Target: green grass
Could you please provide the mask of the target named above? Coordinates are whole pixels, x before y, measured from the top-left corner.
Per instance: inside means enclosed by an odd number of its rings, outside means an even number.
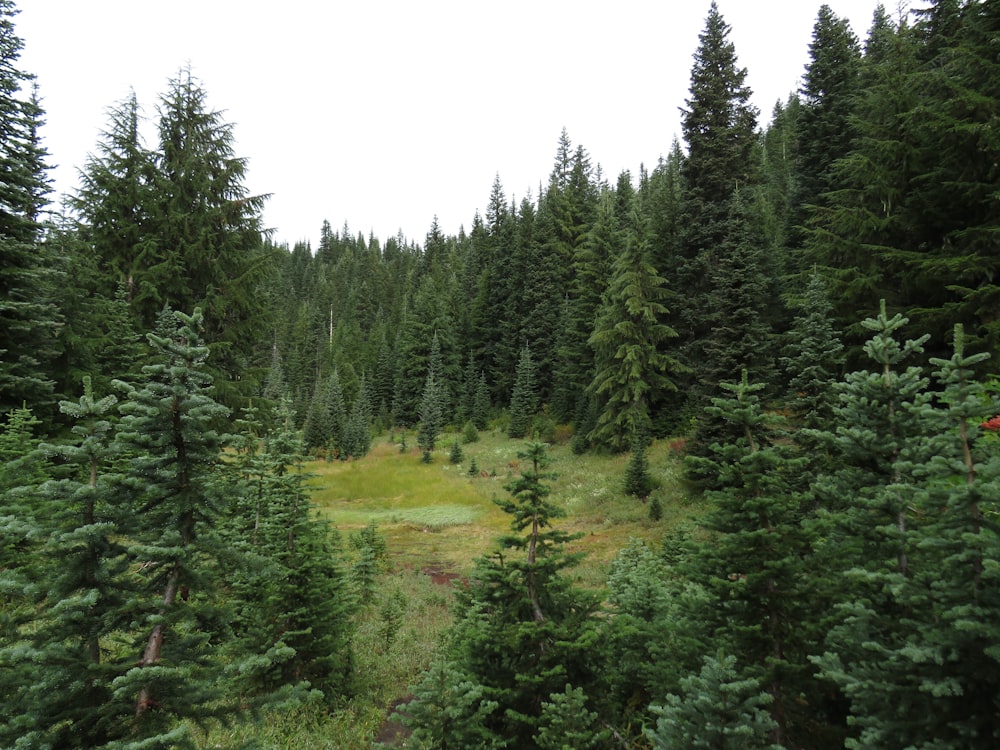
[[[492,500],[507,495],[504,485],[521,471],[517,453],[527,444],[495,431],[482,431],[478,442],[463,445],[464,459],[458,466],[448,462],[454,435],[443,435],[431,464],[421,462],[421,453],[414,448],[401,453],[398,444],[384,435],[364,459],[346,462],[313,462],[307,466],[314,505],[346,537],[374,521],[387,543],[391,569],[381,577],[375,601],[358,612],[354,645],[356,682],[351,699],[335,707],[312,705],[268,715],[241,727],[205,735],[201,748],[231,748],[253,738],[263,750],[337,749],[344,750],[371,748],[395,701],[400,699],[428,665],[451,618],[452,587],[434,582],[428,572],[468,575],[476,558],[494,550],[498,536],[509,531],[509,519]],[[658,544],[667,532],[698,517],[705,508],[691,499],[682,477],[681,461],[665,442],[656,442],[648,450],[649,464],[664,511],[660,522],[648,518],[648,505],[623,494],[622,482],[628,456],[573,455],[567,443],[550,447],[551,501],[566,513],[556,527],[582,535],[569,548],[584,553],[583,562],[569,573],[577,583],[600,590],[605,584],[608,564],[631,537]],[[391,642],[386,643],[379,613],[380,603],[398,591],[406,602],[404,623]],[[472,459],[481,472],[472,478],[467,473]]]

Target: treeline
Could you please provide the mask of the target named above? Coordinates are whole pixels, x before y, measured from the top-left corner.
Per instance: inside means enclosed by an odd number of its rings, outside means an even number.
[[[181,69],[158,102],[154,146],[143,143],[143,109],[133,94],[110,108],[108,123],[63,216],[43,224],[48,188],[39,94],[17,98],[31,76],[18,70],[13,3],[4,3],[8,86],[6,153],[11,166],[4,231],[4,360],[0,374],[0,410],[26,405],[55,429],[58,399],[78,396],[84,373],[103,391],[138,362],[132,343],[152,329],[163,305],[188,312],[201,307],[219,399],[238,414],[251,400],[291,398],[297,424],[307,429],[309,446],[347,457],[365,450],[362,423],[415,427],[432,363],[445,423],[465,424],[487,396],[491,417],[511,407],[519,364],[531,386],[518,403],[532,412],[515,423],[513,433],[571,423],[579,449],[626,450],[640,431],[655,436],[687,430],[722,382],[745,368],[778,399],[804,374],[791,352],[806,345],[791,328],[813,275],[825,282],[832,326],[844,335],[847,363],[859,365],[864,334],[856,327],[881,299],[911,320],[911,334],[930,332],[933,353],[944,354],[953,323],[963,323],[971,350],[997,353],[995,260],[997,75],[991,48],[996,15],[990,3],[942,1],[894,20],[880,5],[864,43],[825,5],[819,10],[801,91],[777,105],[762,128],[724,19],[713,4],[696,50],[680,136],[659,163],[610,178],[564,130],[559,138],[553,167],[538,196],[507,196],[499,175],[468,231],[446,236],[434,222],[420,245],[401,236],[382,241],[323,224],[318,245],[281,246],[261,235],[260,210],[267,196],[249,196],[243,184],[247,161],[234,153],[234,134],[189,69]]]
[[[396,237],[385,242],[324,225],[318,248],[299,245],[281,256],[273,344],[272,386],[290,394],[300,415],[337,379],[348,410],[357,393],[381,424],[416,425],[431,358],[438,358],[436,380],[448,395],[447,420],[459,426],[470,418],[472,396],[483,380],[494,410],[511,409],[519,366],[531,369],[533,419],[572,424],[579,448],[628,449],[637,430],[658,436],[687,430],[724,381],[745,369],[775,398],[808,396],[808,373],[821,366],[834,375],[862,362],[864,334],[857,326],[882,300],[911,320],[909,334],[930,333],[933,354],[946,354],[952,324],[963,323],[970,350],[997,353],[995,309],[996,143],[989,121],[997,114],[997,77],[991,43],[997,19],[988,3],[937,2],[909,17],[892,18],[879,7],[864,45],[828,7],[821,8],[810,45],[810,59],[800,93],[777,105],[762,130],[725,24],[713,5],[696,53],[679,141],[658,164],[609,179],[565,130],[559,138],[553,168],[538,196],[507,196],[499,176],[469,230],[446,237],[434,223],[420,247]],[[814,276],[825,284],[829,321],[847,348],[818,362],[800,355],[810,344],[792,322],[827,304],[804,294]]]

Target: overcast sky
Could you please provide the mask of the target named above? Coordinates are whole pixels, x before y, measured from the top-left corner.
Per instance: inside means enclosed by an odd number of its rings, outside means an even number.
[[[48,120],[43,130],[57,195],[76,188],[77,174],[107,123],[107,110],[134,90],[147,115],[154,118],[158,99],[179,69],[188,63],[208,94],[208,103],[234,125],[237,155],[249,158],[248,189],[272,194],[263,217],[279,242],[310,241],[315,250],[322,221],[384,240],[400,231],[421,244],[435,214],[444,233],[470,228],[476,211],[483,213],[497,173],[509,198],[536,192],[551,170],[559,136],[565,126],[573,145],[582,145],[612,183],[621,170],[654,165],[680,135],[679,110],[687,96],[692,59],[710,0],[509,0],[499,3],[470,0],[288,0],[267,3],[245,0],[18,0],[17,32],[25,42],[20,68],[36,75]],[[775,104],[798,88],[820,2],[807,0],[718,0],[765,124]],[[864,40],[877,0],[827,0],[834,12],[849,19],[856,34]]]

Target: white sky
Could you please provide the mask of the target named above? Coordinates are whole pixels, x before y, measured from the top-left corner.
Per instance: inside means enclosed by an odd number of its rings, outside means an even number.
[[[421,244],[435,214],[447,235],[470,228],[476,211],[483,213],[497,173],[508,197],[520,198],[549,178],[561,129],[565,127],[574,146],[582,145],[612,183],[622,169],[652,168],[680,134],[679,109],[687,96],[692,59],[710,0],[507,0],[501,3],[461,0],[307,0],[18,0],[17,33],[26,42],[19,67],[36,75],[47,119],[43,134],[53,169],[55,197],[77,187],[77,174],[107,123],[107,110],[134,90],[150,118],[169,79],[188,63],[208,94],[208,105],[234,124],[237,155],[249,158],[248,188],[254,193],[272,193],[263,216],[279,242],[310,241],[315,250],[322,221],[385,240],[399,231]],[[820,0],[718,0],[765,125],[777,100],[784,100],[799,85]],[[865,38],[877,0],[826,0],[836,14],[848,18],[860,40]]]

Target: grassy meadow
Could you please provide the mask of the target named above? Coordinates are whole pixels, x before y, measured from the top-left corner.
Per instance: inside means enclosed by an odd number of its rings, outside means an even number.
[[[304,748],[350,750],[386,746],[393,741],[393,727],[386,722],[396,702],[407,697],[408,687],[430,661],[441,635],[451,622],[451,594],[454,580],[469,575],[475,559],[494,550],[497,537],[509,531],[509,518],[492,501],[507,494],[503,486],[521,470],[518,452],[527,444],[495,430],[481,432],[478,442],[460,444],[464,455],[460,464],[450,463],[451,448],[459,434],[443,434],[429,464],[422,462],[415,435],[402,433],[382,434],[364,459],[307,463],[314,505],[340,534],[348,558],[354,553],[348,539],[373,521],[385,540],[389,558],[373,601],[359,610],[355,640],[355,682],[350,700],[334,706],[310,705],[261,717],[227,730],[215,730],[202,737],[201,748],[235,748],[251,741],[264,750],[300,750]],[[682,478],[682,461],[667,441],[658,441],[648,449],[649,466],[663,510],[660,521],[649,519],[649,506],[621,491],[628,455],[574,455],[567,442],[550,445],[551,501],[567,512],[556,526],[582,535],[570,548],[586,554],[578,567],[569,571],[579,585],[597,588],[604,586],[608,564],[633,536],[657,544],[665,533],[693,521],[704,508],[691,500]],[[468,471],[473,460],[477,470],[474,476]]]

